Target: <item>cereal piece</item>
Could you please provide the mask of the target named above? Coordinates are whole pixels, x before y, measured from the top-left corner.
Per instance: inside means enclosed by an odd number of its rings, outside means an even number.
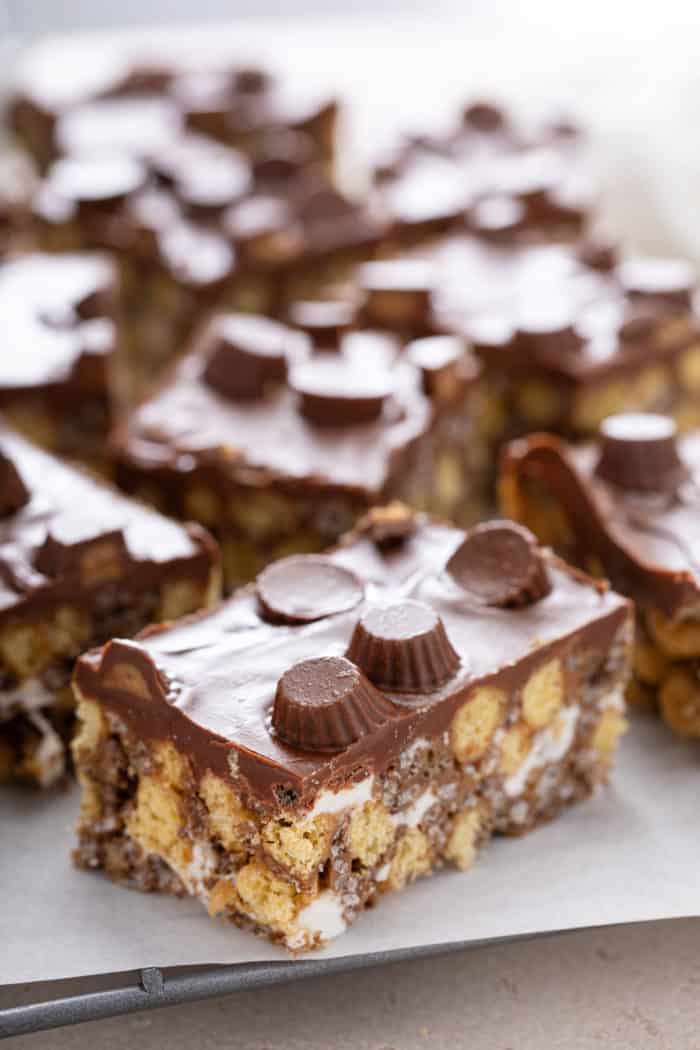
[[[697,676],[689,670],[678,667],[671,670],[662,683],[659,692],[659,700],[662,717],[672,730],[683,737],[700,737],[700,691]]]
[[[495,731],[502,723],[507,703],[507,696],[502,690],[492,687],[482,687],[474,692],[458,711],[453,719],[450,731],[452,749],[458,762],[472,762],[483,756],[492,741]]]
[[[540,729],[551,722],[561,706],[564,696],[564,675],[560,659],[554,659],[544,664],[532,673],[523,690],[523,718],[532,729]]]

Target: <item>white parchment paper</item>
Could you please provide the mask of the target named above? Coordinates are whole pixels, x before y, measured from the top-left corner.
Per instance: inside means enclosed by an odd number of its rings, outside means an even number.
[[[377,907],[361,917],[345,935],[317,954],[327,957],[646,920],[700,915],[700,751],[678,741],[654,719],[640,715],[622,745],[618,766],[610,787],[522,839],[497,839],[488,844],[471,873],[446,870],[383,899]],[[197,903],[134,892],[115,885],[101,875],[73,870],[68,858],[78,798],[77,790],[55,797],[7,789],[0,793],[0,886],[3,892],[0,919],[0,984],[47,980],[158,966],[237,963],[290,958],[282,950],[222,922],[211,920]]]

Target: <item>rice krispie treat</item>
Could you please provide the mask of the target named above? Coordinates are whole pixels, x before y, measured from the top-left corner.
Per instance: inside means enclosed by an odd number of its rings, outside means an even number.
[[[669,726],[683,736],[700,738],[700,568],[697,555],[700,466],[700,435],[696,431],[678,439],[673,420],[659,415],[627,413],[611,417],[602,424],[598,442],[576,449],[549,435],[533,435],[510,445],[504,456],[501,487],[506,512],[530,526],[544,542],[554,545],[574,563],[611,580],[614,587],[634,600],[638,611],[633,674],[629,695],[632,701],[658,711]]]
[[[169,620],[211,604],[218,596],[220,585],[218,554],[210,537],[197,526],[181,526],[136,503],[92,477],[43,452],[3,425],[0,429],[0,780],[19,779],[47,786],[57,781],[66,769],[65,741],[73,724],[74,704],[69,680],[77,654],[116,635],[132,635],[151,622]]]
[[[538,547],[529,531],[507,522],[493,522],[466,532],[397,506],[375,510],[330,554],[287,557],[266,568],[254,582],[211,613],[147,631],[131,642],[118,639],[80,659],[74,679],[82,724],[73,749],[83,792],[76,862],[85,868],[99,868],[129,887],[196,896],[209,912],[302,952],[338,936],[371,903],[449,861],[466,870],[493,832],[520,835],[604,783],[624,721],[622,696],[627,674],[631,626],[629,603]]]

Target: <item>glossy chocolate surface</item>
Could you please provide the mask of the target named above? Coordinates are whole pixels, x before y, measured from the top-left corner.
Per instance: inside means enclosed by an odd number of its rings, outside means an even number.
[[[607,649],[613,634],[629,614],[629,603],[546,554],[551,592],[524,609],[487,608],[470,600],[445,571],[445,565],[465,538],[462,531],[407,514],[413,531],[389,550],[373,540],[372,516],[327,557],[335,564],[351,571],[364,585],[364,600],[350,609],[297,627],[268,621],[255,585],[243,589],[213,612],[167,629],[148,630],[136,643],[115,642],[83,658],[77,670],[77,683],[84,696],[98,698],[124,718],[137,735],[150,739],[173,739],[201,773],[208,768],[234,781],[248,798],[269,809],[292,805],[308,806],[323,786],[337,787],[387,767],[414,738],[442,734],[474,685],[488,680],[509,689],[521,684],[536,664],[556,651],[564,655],[576,644]],[[375,727],[358,735],[355,721],[346,747],[332,754],[296,747],[283,742],[271,721],[278,689],[300,705],[309,701],[310,680],[346,704],[355,698],[367,675],[335,678],[331,668],[302,666],[285,689],[285,675],[305,662],[346,657],[359,621],[369,616],[370,627],[400,643],[402,631],[409,639],[435,628],[438,617],[454,654],[444,683],[421,692],[386,691]],[[141,672],[143,697],[117,687],[120,664]],[[377,624],[369,613],[376,607],[418,602],[409,612]]]
[[[30,394],[46,388],[56,391],[75,385],[77,389],[95,387],[106,393],[107,384],[106,369],[108,360],[116,349],[116,331],[111,315],[115,307],[116,289],[116,272],[107,258],[82,254],[49,255],[44,254],[28,254],[0,263],[0,313],[3,319],[3,347],[0,356],[0,405],[10,402],[20,394]]]
[[[0,425],[0,475],[11,480],[16,495],[18,478],[24,489],[25,500],[15,499],[13,506],[3,506],[0,516],[0,618],[39,616],[43,607],[66,601],[100,603],[102,590],[126,578],[130,588],[145,591],[170,578],[169,574],[188,575],[205,585],[215,561],[212,542],[200,527],[184,527],[139,504],[91,476],[43,452],[6,427]]]
[[[114,444],[119,461],[147,470],[165,469],[190,473],[194,465],[215,465],[233,479],[240,473],[263,482],[277,477],[295,483],[306,481],[316,486],[337,485],[368,493],[379,492],[390,474],[393,459],[430,428],[435,409],[422,387],[422,373],[401,353],[400,344],[391,335],[370,331],[351,332],[343,337],[341,350],[333,354],[315,353],[306,335],[250,314],[243,318],[250,346],[259,343],[254,330],[281,332],[278,349],[285,354],[289,381],[268,382],[255,397],[235,398],[207,380],[206,372],[212,348],[218,346],[221,334],[240,314],[217,317],[200,334],[194,350],[186,356],[158,392],[133,413]]]
[[[505,472],[536,480],[541,489],[548,490],[565,511],[572,530],[576,557],[583,562],[587,556],[596,555],[615,587],[641,603],[655,605],[671,616],[686,607],[700,604],[700,432],[677,438],[677,455],[684,470],[676,470],[676,457],[671,455],[672,472],[665,470],[656,475],[658,484],[653,486],[655,466],[649,447],[649,428],[639,433],[643,456],[650,469],[643,487],[629,485],[629,474],[614,481],[600,475],[601,441],[578,449],[548,435],[536,435],[511,443],[505,458]],[[661,453],[668,464],[668,448]]]

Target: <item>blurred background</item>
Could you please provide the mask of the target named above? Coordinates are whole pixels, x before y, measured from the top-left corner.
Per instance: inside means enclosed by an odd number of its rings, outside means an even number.
[[[346,133],[353,143],[354,178],[398,128],[414,130],[448,122],[457,103],[472,93],[492,93],[527,113],[552,112],[561,107],[589,127],[591,138],[590,162],[603,187],[602,224],[610,224],[633,249],[679,251],[700,259],[700,217],[695,190],[700,183],[698,51],[700,9],[695,1],[667,0],[662,6],[597,0],[575,5],[543,0],[523,4],[517,0],[352,0],[197,0],[121,0],[0,0],[0,66],[7,77],[20,50],[34,44],[33,59],[51,65],[51,35],[72,31],[138,35],[157,48],[162,39],[189,50],[218,44],[250,59],[265,58],[314,87],[335,88],[352,104]]]

